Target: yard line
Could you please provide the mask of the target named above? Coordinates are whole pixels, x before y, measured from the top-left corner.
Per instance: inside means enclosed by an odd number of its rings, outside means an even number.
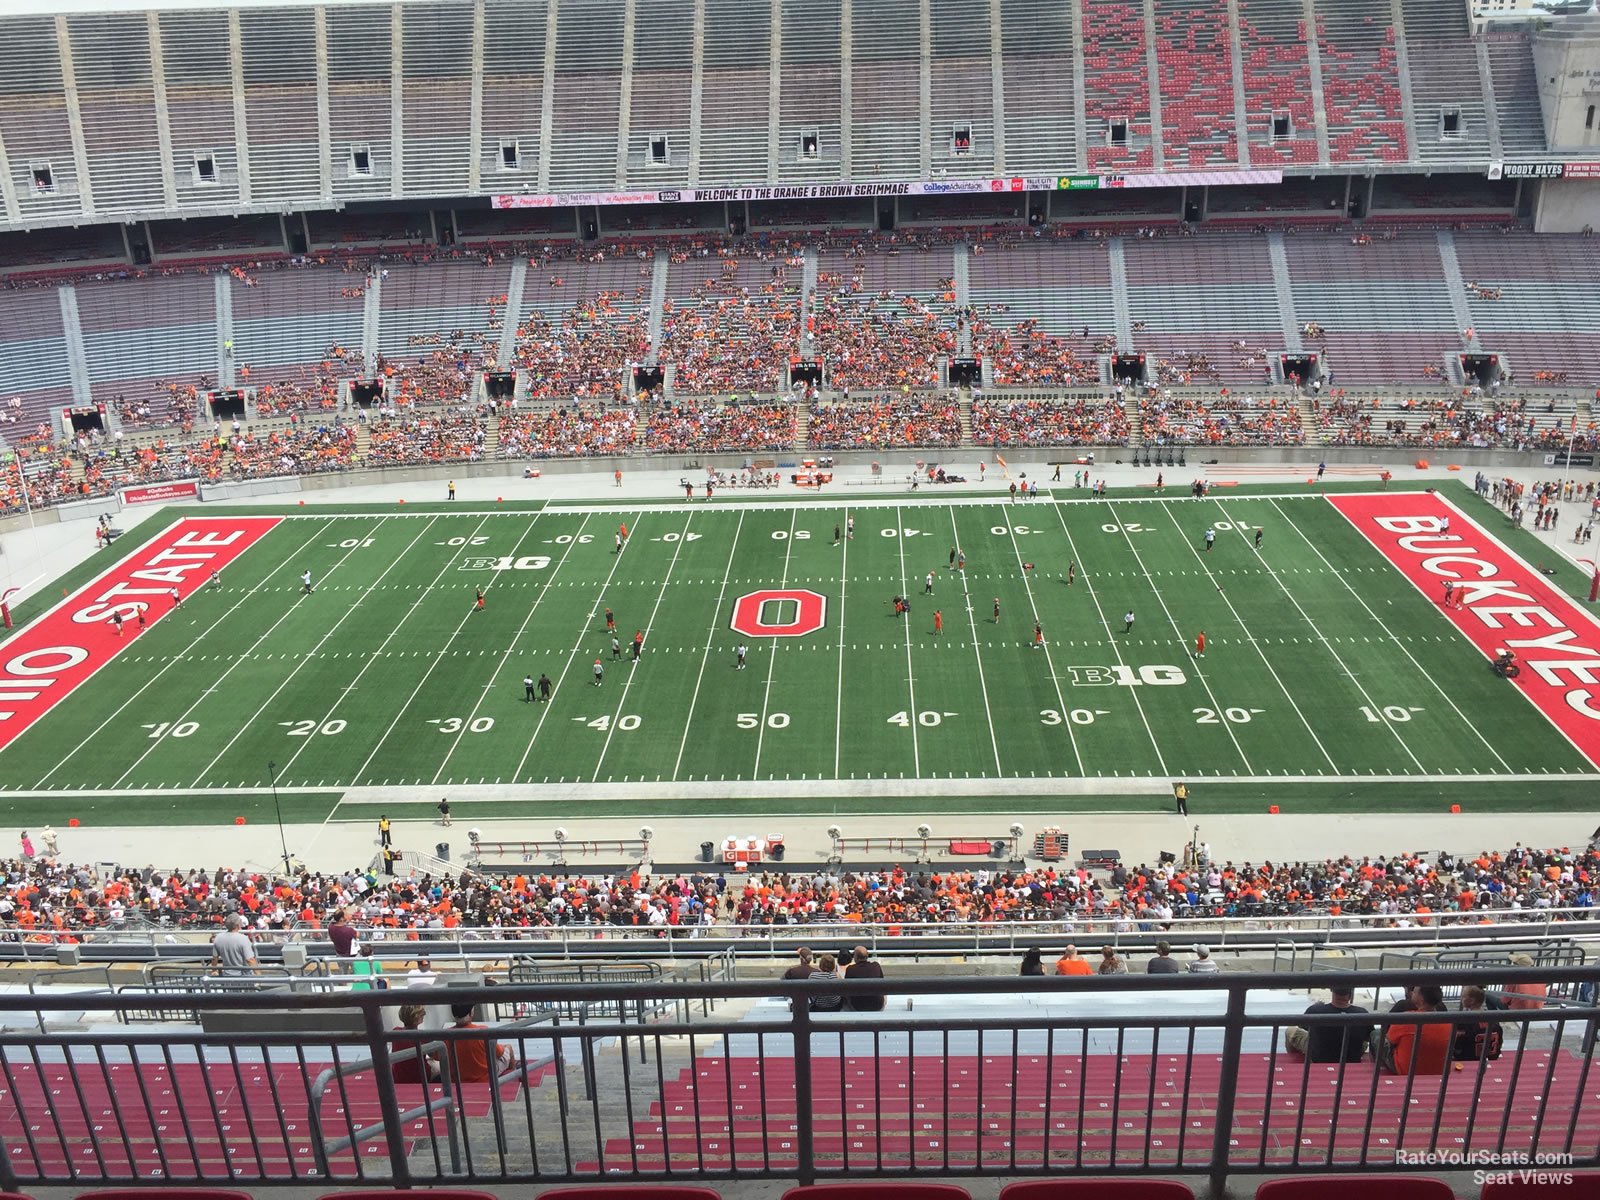
[[[174,666],[183,661],[200,642],[226,624],[226,619],[255,594],[253,589],[240,594],[238,599],[226,610],[221,619],[199,633],[184,651],[173,657],[159,670],[152,675],[104,720],[34,785],[37,789],[81,750],[93,741],[120,715]],[[341,518],[336,517],[328,520],[282,561],[287,562],[332,528]]]
[[[895,503],[896,539],[899,548],[901,585],[901,595],[906,598],[908,610],[904,620],[908,673],[907,680],[910,699],[909,726],[912,733],[915,777],[920,778],[920,757],[918,735],[918,715],[915,699],[914,670],[912,666],[911,640],[909,610],[909,588],[905,570],[904,528],[901,504]]]
[[[1316,542],[1307,535],[1274,500],[1272,505],[1295,532],[1304,539],[1316,555],[1350,593],[1395,646],[1455,713],[1465,726],[1472,731],[1507,772],[1512,770],[1493,744],[1461,710],[1449,694],[1414,657],[1402,641],[1373,610],[1366,600],[1347,580],[1344,572],[1337,570],[1322,553]]]
[[[1243,621],[1230,599],[1220,586],[1198,550],[1180,528],[1179,536],[1207,577],[1213,584],[1245,634],[1248,642],[1256,651],[1289,703],[1334,772],[1338,772],[1338,767],[1316,733],[1314,728],[1296,703],[1292,694],[1274,669],[1261,645]],[[1180,640],[1184,638],[1183,632],[1179,631]]]
[[[764,745],[764,734],[769,713],[771,688],[776,666],[778,639],[773,636],[769,650],[769,669],[764,692],[760,725],[757,730],[758,735],[755,759],[752,774],[753,779],[759,779],[759,768]],[[800,508],[794,505],[791,509],[791,525],[786,543],[785,558],[780,591],[787,586],[793,547],[795,540],[794,534]]]
[[[542,601],[550,594],[551,585],[567,561],[573,549],[577,546],[590,517],[586,515],[580,525],[578,533],[572,537],[544,584],[540,585],[539,593],[514,637],[490,673],[490,684],[481,689],[469,715],[462,724],[431,782],[436,787],[450,760],[456,752],[478,714],[496,678],[504,668],[516,645],[526,631]]]
[[[598,782],[601,769],[620,720],[624,714],[627,695],[638,666],[642,659],[632,659],[612,719],[608,726],[602,747],[591,782]],[[663,575],[658,594],[644,628],[648,631],[652,628],[683,547],[689,540],[687,536],[697,510],[691,506],[682,529],[679,533],[667,571]]]
[[[1106,634],[1119,666],[1126,666],[1120,646],[1107,619],[1097,593],[1094,588],[1091,573],[1084,569],[1083,580]],[[1169,775],[1159,743],[1142,705],[1137,688],[1128,688],[1129,692],[1149,737],[1162,775]],[[1050,494],[1050,503],[1056,512],[1072,556],[1072,562],[1077,563],[1081,561],[1060,504],[1052,490]]]
[[[986,717],[994,755],[997,775],[1004,776],[987,688],[976,617],[970,600],[970,589],[965,570],[956,572],[960,577],[973,638],[973,645],[980,681],[980,688],[985,705]],[[960,546],[960,537],[955,518],[955,511],[952,507],[949,512],[952,524],[953,544]]]
[[[1178,637],[1180,646],[1187,646],[1187,638],[1176,622],[1166,604],[1162,593],[1145,567],[1130,533],[1117,516],[1114,507],[1108,505],[1107,510],[1117,524],[1134,556],[1140,574],[1150,586],[1157,601]],[[1244,766],[1247,775],[1255,774],[1230,722],[1224,723],[1224,727]],[[1196,672],[1215,711],[1222,712],[1223,708],[1218,701],[1204,672]]]
[[[243,734],[252,727],[272,702],[351,614],[357,611],[368,592],[364,588],[362,593],[341,616],[331,623],[310,652],[301,655],[298,661],[248,719],[240,723],[235,732],[196,778],[191,787],[199,788],[202,781]],[[370,586],[376,586],[390,573],[416,544],[438,522],[436,516],[425,525],[421,527],[416,535],[399,554],[395,556]],[[312,740],[309,736],[297,746],[293,756],[284,764],[283,778],[287,778],[289,766],[293,760]],[[435,576],[430,587],[437,584],[439,576]],[[417,603],[426,595],[425,591],[419,595]],[[341,698],[349,693],[341,693]]]
[[[257,646],[261,645],[298,606],[303,594],[296,596],[295,601],[287,606],[276,621],[261,634],[244,654],[239,656],[218,676],[212,682],[213,686],[219,683],[250,656]],[[112,787],[120,787],[123,783],[142,762],[164,742],[163,738],[154,741],[116,780]],[[326,579],[353,554],[370,534],[355,539],[356,545],[346,551],[322,577]],[[187,718],[205,700],[203,695],[192,704],[173,722],[174,726]],[[384,516],[373,529],[374,534],[389,518]]]
[[[1050,648],[1051,639],[1047,637],[1043,643],[1043,653],[1057,699],[1062,722],[1067,732],[1079,775],[1086,775],[1070,715],[1070,709],[1065,700]],[[1010,515],[1003,515],[1003,520],[1009,536],[1028,598],[1029,608],[1037,623],[1042,621],[1031,586],[1030,571],[1023,569],[1024,558],[1017,543],[1014,528],[1010,523]],[[1001,508],[1003,514],[1013,510]]]
[[[567,661],[555,682],[551,698],[559,691],[571,669],[577,652],[587,639],[590,625],[602,603],[597,599],[592,606],[567,656]],[[543,704],[541,714],[512,778],[514,783],[520,777],[549,713],[553,707],[553,702]],[[627,552],[625,544],[622,553],[613,555],[613,565],[601,586],[599,596],[604,596]],[[605,508],[597,511],[612,513],[621,511],[630,513],[630,523],[634,526],[632,536],[636,537],[639,533],[638,524],[645,514],[645,510],[636,508],[631,510],[615,508]],[[575,510],[567,508],[549,510],[565,513]]]
[[[719,630],[728,578],[730,577],[745,513],[740,511],[727,563],[724,569],[716,603],[714,608],[707,638],[689,707],[679,751],[673,768],[672,779],[677,780],[692,725],[693,718],[706,667],[716,635]]]
[[[847,564],[849,539],[845,538],[840,541],[841,553],[839,610],[836,617],[836,627],[838,631],[839,661],[836,682],[836,701],[834,779],[841,778],[842,728],[843,707],[842,702],[845,656],[845,598],[848,582]]]
[[[352,784],[360,780],[400,722],[447,652],[449,647],[473,617],[475,609],[470,605],[465,614],[440,650],[436,652],[420,680],[397,711],[393,719],[360,767],[351,777]],[[535,514],[517,540],[511,553],[515,555],[521,550],[523,543],[536,527],[542,512]],[[482,588],[486,594],[502,573],[494,572]],[[487,515],[468,537],[475,536],[487,520]]]
[[[1317,625],[1305,611],[1292,591],[1283,581],[1268,561],[1258,553],[1258,559],[1306,622],[1321,643],[1340,666],[1344,665],[1341,657]],[[1383,721],[1393,734],[1401,748],[1416,766],[1419,773],[1426,774],[1426,769],[1403,737],[1395,724],[1384,717]],[[1372,711],[1382,716],[1382,710],[1353,673],[1350,677]],[[1231,520],[1218,499],[1212,499],[1223,519],[1230,520],[1234,530],[1248,546],[1250,539],[1238,522]]]

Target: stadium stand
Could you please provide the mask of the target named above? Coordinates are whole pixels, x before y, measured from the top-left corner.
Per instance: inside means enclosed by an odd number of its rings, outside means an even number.
[[[86,888],[77,878],[86,868],[55,860],[13,865],[0,895],[0,928],[16,937],[86,943],[130,930],[214,930],[229,912],[241,912],[259,935],[314,935],[346,908],[369,941],[403,943],[440,933],[494,927],[502,931],[576,927],[665,930],[710,925],[766,928],[841,923],[894,930],[912,925],[1047,923],[1057,935],[1082,921],[1086,932],[1167,931],[1186,923],[1290,916],[1355,918],[1394,928],[1470,925],[1561,911],[1580,916],[1596,906],[1600,858],[1594,851],[1519,848],[1458,854],[1394,853],[1306,862],[1126,865],[1106,876],[1064,866],[1020,870],[907,868],[758,873],[743,881],[710,875],[570,874],[532,868],[492,875],[491,889],[475,885],[471,875],[386,878],[363,870],[342,876],[307,872],[296,879],[230,868],[180,871],[131,870]],[[51,902],[61,890],[78,892],[70,906]]]
[[[1147,38],[1142,10],[1109,0],[1086,0],[1081,5],[1086,131],[1088,141],[1087,166],[1092,170],[1152,170],[1154,163],[1150,95],[1146,61]]]
[[[1433,234],[1405,233],[1377,239],[1352,239],[1350,234],[1302,233],[1285,243],[1295,307],[1307,349],[1324,353],[1337,381],[1345,385],[1387,385],[1424,378],[1443,379],[1446,357],[1463,349],[1446,288],[1438,246]]]
[[[807,316],[801,356],[822,363],[828,387],[842,392],[894,388],[927,388],[937,385],[939,360],[957,347],[950,251],[905,249],[882,254],[828,249],[819,253],[817,292]]]
[[[1244,89],[1249,117],[1249,150],[1252,162],[1311,163],[1318,161],[1317,119],[1312,95],[1309,56],[1306,46],[1304,6],[1289,0],[1241,0],[1238,6]],[[1275,117],[1284,120],[1281,135],[1273,129]]]
[[[1324,0],[1315,6],[1315,34],[1320,57],[1330,156],[1333,162],[1376,161],[1405,161],[1409,154],[1396,51],[1396,35],[1391,6],[1378,0]]]
[[[529,373],[529,396],[540,401],[567,396],[579,399],[620,399],[627,388],[627,367],[644,362],[649,351],[648,316],[654,261],[647,252],[593,250],[580,252],[577,258],[542,258],[529,265],[515,343],[515,365]]]
[[[1168,149],[1168,167],[1191,168],[1236,164],[1239,155],[1226,0],[1204,0],[1200,3],[1187,3],[1182,0],[1155,0],[1156,56],[1163,127],[1163,143]]]
[[[780,386],[785,365],[798,349],[801,274],[803,267],[796,254],[758,251],[745,257],[732,250],[720,250],[717,255],[674,253],[669,267],[659,360],[674,367],[673,395],[774,393]]]
[[[7,293],[0,300],[6,319],[0,323],[0,434],[13,443],[21,432],[31,432],[48,419],[54,409],[72,402],[73,392],[66,380],[70,377],[60,299],[54,289]]]
[[[1129,307],[1136,348],[1155,360],[1154,378],[1163,383],[1190,385],[1260,386],[1272,382],[1272,352],[1284,339],[1273,318],[1277,304],[1266,240],[1256,236],[1127,240],[1124,247]]]
[[[1600,379],[1600,317],[1585,299],[1584,280],[1593,279],[1600,266],[1600,246],[1590,239],[1563,239],[1555,244],[1524,231],[1491,232],[1460,232],[1454,237],[1472,321],[1482,345],[1504,356],[1519,386],[1569,383],[1583,387]]]
[[[979,446],[1005,447],[1018,446],[1125,446],[1129,440],[1129,422],[1124,402],[1109,397],[1005,395],[997,397],[974,397],[971,413],[973,442]]]

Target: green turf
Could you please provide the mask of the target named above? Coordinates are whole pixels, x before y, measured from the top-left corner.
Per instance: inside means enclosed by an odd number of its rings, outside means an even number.
[[[257,808],[270,760],[296,816],[319,817],[352,785],[450,790],[470,784],[612,784],[641,791],[583,802],[584,812],[820,811],[1161,808],[1151,790],[1183,777],[1212,811],[1252,811],[1265,802],[1436,810],[1456,793],[1490,806],[1565,807],[1578,802],[1578,785],[1538,777],[1593,770],[1530,704],[1515,702],[1455,629],[1332,508],[1303,487],[1221,489],[1207,502],[1137,493],[1029,504],[873,489],[793,501],[756,495],[737,504],[431,505],[298,508],[227,572],[227,585],[162,618],[98,676],[0,754],[6,791],[171,792],[201,820],[231,820],[239,805],[214,789],[248,789]],[[828,598],[827,627],[806,638],[751,640],[747,670],[735,671],[730,612],[740,594],[775,587],[809,588]],[[1525,556],[1547,555],[1463,490],[1456,501]],[[646,632],[642,662],[612,662],[601,609],[613,608],[622,640]],[[544,671],[558,684],[552,705],[525,704],[521,679]],[[533,789],[483,813],[540,811]],[[1008,795],[1005,779],[1062,780],[1060,800],[1036,784]],[[858,521],[854,541],[832,543],[847,500]],[[712,794],[668,797],[657,784],[697,784]],[[309,566],[319,583],[314,596],[299,595],[298,573]],[[625,520],[632,535],[623,555],[613,554],[613,532]],[[522,559],[521,569],[484,569],[469,560]],[[909,594],[912,616],[897,620],[888,599]],[[965,575],[946,568],[952,545],[966,552]],[[1557,579],[1571,591],[1588,581],[1566,566]],[[1206,555],[1199,537],[1217,522],[1218,546]],[[1044,624],[1045,649],[1030,646],[1035,615]],[[596,655],[607,667],[603,687],[589,682]],[[1204,661],[1191,657],[1199,630],[1210,640]],[[1249,544],[1255,526],[1267,531],[1260,555]],[[472,611],[477,586],[487,589],[487,609]],[[96,558],[62,586],[105,566]]]

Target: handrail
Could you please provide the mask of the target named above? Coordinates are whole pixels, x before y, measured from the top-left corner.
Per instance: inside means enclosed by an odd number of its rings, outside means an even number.
[[[407,957],[435,953],[422,947],[482,943],[520,947],[530,942],[651,942],[663,955],[708,954],[722,947],[704,944],[727,941],[737,945],[853,940],[887,951],[921,937],[1027,947],[1030,938],[1096,938],[1108,944],[1143,945],[1159,940],[1194,940],[1204,935],[1210,945],[1232,947],[1234,938],[1254,948],[1271,949],[1272,937],[1296,937],[1318,944],[1353,940],[1356,934],[1390,935],[1372,943],[1445,944],[1455,941],[1494,940],[1497,930],[1516,928],[1528,936],[1600,938],[1600,908],[1517,909],[1506,907],[1419,915],[1334,914],[1324,911],[1222,916],[1175,912],[1172,920],[1114,914],[1043,921],[958,922],[838,921],[783,925],[734,924],[656,927],[591,924],[536,926],[525,929],[468,926],[433,930],[384,929],[362,925],[380,956]],[[217,930],[209,927],[165,929],[143,941],[123,939],[114,944],[145,945],[172,955],[171,937],[194,953],[207,946]],[[261,936],[258,945],[327,942],[325,929],[295,928]],[[9,950],[30,944],[6,940],[0,927],[0,962]],[[79,937],[84,951],[108,946],[89,937]]]
[[[27,983],[29,995],[39,995],[38,988],[41,983],[45,983],[53,988],[77,975],[91,975],[104,979],[104,987],[100,990],[108,993],[114,990],[111,978],[112,965],[99,965],[53,970],[47,975],[33,977]],[[41,1006],[36,1013],[36,1020],[41,1034],[47,1033],[45,1022],[45,1009]]]
[[[212,1033],[124,1032],[121,1027],[50,1035],[0,1030],[0,1056],[25,1060],[48,1047],[50,1062],[64,1065],[63,1087],[43,1089],[28,1113],[30,1132],[10,1157],[5,1184],[46,1185],[59,1178],[53,1155],[62,1147],[72,1156],[73,1184],[127,1180],[132,1141],[161,1100],[133,1087],[118,1094],[119,1119],[82,1132],[83,1082],[102,1078],[107,1055],[171,1067],[175,1047],[185,1063],[193,1056],[221,1079],[237,1080],[241,1063],[260,1057],[292,1064],[308,1080],[307,1047],[314,1062],[331,1053],[336,1065],[317,1075],[309,1162],[296,1159],[306,1135],[260,1122],[248,1125],[249,1139],[289,1150],[289,1182],[326,1183],[333,1156],[382,1131],[387,1152],[336,1164],[363,1184],[386,1176],[397,1186],[423,1186],[450,1181],[548,1184],[601,1178],[622,1184],[660,1171],[637,1158],[602,1151],[609,1139],[620,1137],[631,1146],[637,1121],[670,1098],[700,1130],[702,1100],[697,1090],[667,1092],[665,1056],[709,1054],[710,1062],[783,1060],[787,1068],[747,1090],[745,1119],[762,1122],[784,1121],[786,1152],[719,1165],[709,1153],[670,1170],[694,1178],[798,1178],[804,1183],[840,1170],[817,1140],[819,1125],[837,1117],[812,1087],[815,1069],[822,1080],[841,1070],[845,1055],[881,1061],[910,1053],[938,1063],[949,1056],[1006,1051],[1019,1060],[1042,1046],[1051,1070],[1087,1068],[1091,1054],[1124,1054],[1123,1038],[1185,1043],[1189,1069],[1175,1072],[1170,1086],[1181,1091],[1146,1097],[1142,1086],[1118,1093],[1116,1116],[1155,1120],[1157,1105],[1184,1113],[1201,1104],[1215,1115],[1234,1111],[1241,1067],[1266,1059],[1277,1080],[1262,1103],[1300,1110],[1324,1077],[1278,1057],[1278,1038],[1286,1028],[1380,1023],[1391,1026],[1460,1026],[1461,1012],[1312,1015],[1285,1008],[1280,1001],[1294,991],[1327,985],[1325,972],[1297,972],[1267,979],[1250,974],[1149,977],[959,979],[940,976],[862,980],[558,985],[545,987],[481,986],[406,989],[405,999],[426,1004],[487,1003],[506,997],[528,1002],[627,1005],[654,999],[671,1006],[705,998],[787,998],[792,1005],[769,1004],[741,1020],[688,1024],[668,1021],[646,1026],[624,1016],[603,1022],[530,1020],[483,1029],[418,1032],[384,1028],[382,1012],[396,1002],[392,992],[313,994],[296,1000],[299,1010],[352,1009],[361,1015],[365,1033],[331,1035],[322,1040],[302,1030]],[[1132,1135],[1127,1156],[1114,1155],[1113,1169],[1148,1174],[1231,1174],[1342,1168],[1355,1171],[1394,1170],[1393,1108],[1462,1111],[1504,1150],[1556,1150],[1576,1156],[1570,1167],[1600,1164],[1591,1129],[1578,1130],[1550,1098],[1553,1084],[1586,1079],[1589,1064],[1567,1053],[1516,1061],[1510,1070],[1528,1072],[1525,1100],[1539,1103],[1530,1120],[1500,1092],[1480,1094],[1471,1076],[1444,1094],[1453,1076],[1431,1077],[1415,1070],[1391,1078],[1390,1107],[1350,1103],[1331,1134],[1359,1139],[1360,1159],[1296,1155],[1287,1165],[1257,1157],[1254,1147],[1229,1140],[1236,1131],[1220,1114],[1210,1133],[1196,1133],[1190,1150],[1156,1158],[1143,1149],[1147,1139]],[[485,1038],[524,1042],[521,1068],[498,1074],[488,1096],[501,1155],[473,1157],[471,1141],[446,1165],[436,1139],[432,1156],[411,1154],[404,1123],[461,1103],[459,1087],[403,1110],[388,1069],[409,1051],[390,1052],[396,1040],[423,1041],[411,1054],[456,1040]],[[1568,1038],[1591,1036],[1600,1016],[1594,1005],[1553,1004],[1486,1016],[1518,1035],[1517,1052],[1563,1046]],[[880,1143],[849,1162],[851,1178],[894,1175],[946,1176],[957,1171],[1001,1175],[1036,1169],[1005,1150],[973,1160],[929,1157],[902,1164]],[[1427,980],[1447,986],[1471,981],[1496,989],[1535,982],[1558,988],[1600,982],[1600,967],[1431,971]],[[811,1010],[811,1002],[823,996],[1012,998],[1014,1006],[987,1005],[982,1012],[917,1003],[901,1011],[854,1012],[837,1021]],[[327,1096],[344,1096],[343,1081],[364,1071],[375,1075],[380,1123],[355,1127],[352,1115],[324,1141]],[[499,1088],[514,1079],[533,1081],[525,1045],[528,1040],[551,1044],[559,1115],[527,1097],[515,1107],[505,1104]],[[167,1139],[169,1152],[184,1166],[184,1145],[195,1151],[189,1128],[204,1124],[209,1138],[225,1135],[224,1117],[200,1104],[176,1115],[184,1124]],[[187,999],[201,1010],[266,1011],[283,1004],[274,996],[198,994]],[[282,1166],[260,1154],[242,1153],[225,1163],[236,1185],[268,1180]],[[1456,1129],[1419,1124],[1406,1146],[1437,1153],[1451,1150]],[[948,1091],[924,1098],[928,1118],[948,1122],[977,1122],[966,1093],[961,1107],[946,1109]],[[1339,975],[1354,987],[1391,989],[1417,976],[1353,969]],[[629,1052],[605,1058],[598,1051],[612,1042],[625,1052],[633,1040],[656,1046],[656,1069],[634,1070]],[[550,1154],[512,1155],[506,1151],[510,1131],[530,1140],[543,1133]],[[1376,1098],[1379,1077],[1364,1068],[1340,1078],[1353,1102],[1370,1085]],[[105,994],[71,998],[75,1007],[114,1013],[126,1000]],[[1106,1165],[1069,1154],[1050,1171],[1105,1172]],[[1054,1087],[1045,1090],[1045,1122],[1054,1103],[1063,1118],[1082,1103],[1075,1095],[1053,1099]],[[0,1012],[30,1008],[40,998],[0,993]],[[1139,1012],[1095,1001],[1127,994],[1146,998]],[[566,1086],[569,1059],[584,1070],[582,1098]],[[1091,1046],[1091,1033],[1115,1030],[1116,1048]],[[439,1139],[433,1123],[416,1137]],[[1277,1007],[1250,1003],[1258,997],[1279,1000]],[[717,1088],[711,1087],[703,1103],[715,1107]],[[994,1080],[1005,1080],[1008,1068],[996,1065]],[[341,1062],[349,1047],[362,1056]],[[1482,1080],[1487,1061],[1472,1067]],[[713,1108],[707,1120],[727,1119]],[[1054,999],[1053,1007],[1028,1002]]]
[[[343,1080],[378,1068],[378,1054],[374,1054],[327,1068],[320,1073],[311,1088],[312,1147],[318,1170],[325,1178],[329,1173],[329,1157],[388,1130],[385,1121],[351,1130],[339,1138],[326,1140],[321,1136],[323,1103],[329,1088],[338,1082],[343,1096]],[[490,1034],[460,1029],[429,1031],[441,1035],[404,1051],[392,1051],[393,1042],[414,1040],[417,1032],[400,1029],[388,1030],[383,1040],[385,1065],[391,1070],[395,1064],[446,1053],[451,1042],[486,1038],[504,1030],[520,1030],[546,1023],[556,1024],[551,1014],[547,1013],[489,1027]],[[398,1120],[406,1123],[439,1111],[447,1111],[453,1169],[459,1169],[458,1120],[464,1128],[465,1116],[456,1104],[455,1082],[450,1071],[441,1068],[439,1079],[443,1094],[398,1114]],[[513,1080],[526,1083],[531,1066],[523,1059],[495,1077],[490,1088],[493,1103],[498,1106],[501,1089]]]

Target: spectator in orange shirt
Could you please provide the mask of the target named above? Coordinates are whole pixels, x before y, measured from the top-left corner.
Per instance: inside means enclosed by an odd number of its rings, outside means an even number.
[[[450,1041],[446,1049],[453,1077],[458,1082],[488,1082],[511,1067],[514,1060],[510,1047],[500,1045],[490,1038]],[[469,1003],[453,1005],[451,1010],[455,1023],[453,1029],[481,1029],[487,1027],[472,1021],[474,1005]]]
[[[1452,1025],[1445,1023],[1422,1025],[1408,1023],[1391,1025],[1385,1028],[1384,1066],[1395,1074],[1408,1075],[1412,1073],[1415,1059],[1415,1075],[1438,1075],[1447,1070],[1451,1057],[1454,1034]],[[1417,985],[1408,989],[1405,998],[1391,1009],[1391,1014],[1415,1012],[1445,1012],[1441,987],[1434,985]]]
[[[1094,974],[1094,967],[1087,960],[1079,956],[1075,945],[1068,944],[1061,958],[1055,963],[1055,973],[1060,976],[1090,976]]]

